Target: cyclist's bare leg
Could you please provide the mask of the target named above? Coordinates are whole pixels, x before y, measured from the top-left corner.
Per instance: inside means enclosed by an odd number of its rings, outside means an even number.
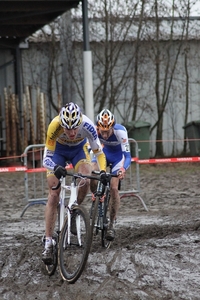
[[[60,189],[54,190],[52,190],[52,187],[57,185],[58,183],[58,179],[53,175],[52,175],[47,178],[47,181],[49,189],[48,199],[45,210],[45,215],[46,233],[46,237],[52,237],[54,229],[57,216],[57,206],[59,202],[59,197]]]
[[[110,220],[112,224],[116,219],[119,210],[120,204],[120,198],[118,190],[119,179],[117,177],[113,177],[111,180],[110,189],[110,196],[111,194],[109,207],[110,213]]]
[[[81,204],[85,198],[88,192],[90,184],[90,180],[89,179],[85,179],[80,181],[80,187],[78,191],[77,201],[79,205],[80,204]],[[91,164],[83,162],[84,163],[79,164],[78,169],[77,167],[77,172],[86,175],[90,175],[92,170]],[[83,181],[83,185],[82,186],[82,181]]]
[[[110,217],[110,221],[108,225],[106,236],[106,239],[111,241],[115,238],[114,223],[116,219],[118,212],[120,204],[120,198],[119,194],[118,189],[119,178],[115,177],[114,176],[111,180],[110,187],[110,201],[109,205]]]

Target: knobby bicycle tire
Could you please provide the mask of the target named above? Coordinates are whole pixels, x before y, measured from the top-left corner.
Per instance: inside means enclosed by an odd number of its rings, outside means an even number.
[[[57,210],[57,219],[58,225],[57,223],[58,228],[56,229],[59,231],[53,233],[53,235],[52,239],[54,240],[53,251],[53,263],[49,265],[46,265],[46,269],[49,276],[53,275],[55,272],[57,268],[58,264],[58,250],[59,242],[60,226],[60,222],[61,214],[65,215],[64,214],[64,211],[61,211],[60,203],[59,205],[58,203]]]
[[[52,238],[54,240],[53,253],[53,260],[52,264],[48,265],[45,265],[46,267],[47,272],[49,276],[52,276],[55,272],[57,268],[58,262],[58,236],[55,232]]]
[[[109,248],[111,244],[111,241],[107,240],[106,241],[105,235],[106,237],[107,228],[109,220],[109,213],[108,208],[109,206],[110,194],[109,190],[106,190],[106,196],[103,203],[102,202],[103,208],[103,224],[101,223],[99,214],[98,209],[98,205],[100,200],[99,197],[96,197],[96,199],[92,204],[90,211],[91,225],[91,235],[93,240],[93,235],[98,235],[99,231],[101,231],[101,243],[102,247],[107,248]]]
[[[58,264],[58,249],[59,239],[60,217],[60,206],[58,203],[57,210],[58,227],[58,231],[53,233],[52,239],[54,240],[53,245],[53,260],[52,264],[45,265],[46,269],[47,272],[49,276],[55,275],[54,274],[57,268]],[[64,213],[63,211],[62,213]]]
[[[87,262],[88,256],[90,251],[91,241],[91,232],[89,216],[87,211],[84,207],[80,206],[75,206],[73,209],[73,214],[75,214],[76,218],[80,218],[81,228],[81,240],[82,244],[80,247],[78,240],[77,234],[70,233],[70,244],[67,243],[68,235],[68,217],[66,217],[60,236],[58,258],[59,266],[61,275],[63,279],[70,283],[73,283],[78,280],[84,269]]]

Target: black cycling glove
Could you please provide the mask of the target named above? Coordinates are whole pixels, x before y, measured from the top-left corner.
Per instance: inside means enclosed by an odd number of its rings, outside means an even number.
[[[56,165],[54,168],[54,174],[59,180],[61,177],[65,177],[67,173],[66,169],[63,167],[59,165]]]
[[[101,172],[100,170],[100,181],[101,181],[103,185],[107,185],[107,176],[106,172],[102,170]]]

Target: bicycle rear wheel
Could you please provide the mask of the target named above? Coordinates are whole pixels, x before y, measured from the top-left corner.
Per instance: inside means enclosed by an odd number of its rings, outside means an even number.
[[[60,225],[60,215],[61,217],[60,202],[57,207],[58,221],[58,231],[53,233],[52,240],[53,238],[53,260],[52,264],[48,265],[45,265],[46,267],[47,272],[50,276],[54,274],[57,268],[58,264],[58,249],[59,237],[60,229],[59,231]],[[64,216],[64,212],[62,212],[63,214]]]
[[[88,213],[84,207],[80,206],[75,206],[73,209],[73,215],[75,214],[77,222],[81,221],[80,222],[80,230],[75,234],[70,233],[70,243],[68,243],[68,218],[66,217],[64,225],[62,229],[60,238],[59,247],[59,253],[58,255],[60,272],[63,279],[70,283],[74,283],[79,278],[83,271],[87,261],[88,256],[90,251],[91,241],[91,234],[89,217]],[[78,238],[80,232],[80,241]],[[78,231],[78,227],[76,230]]]
[[[53,242],[53,260],[52,264],[48,265],[45,265],[46,267],[47,272],[50,276],[54,274],[56,270],[58,263],[58,238],[57,234],[54,234],[53,238],[52,236]]]

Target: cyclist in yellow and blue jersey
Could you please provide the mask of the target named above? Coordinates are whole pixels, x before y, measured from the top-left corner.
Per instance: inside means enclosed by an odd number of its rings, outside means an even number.
[[[66,175],[66,162],[70,162],[73,166],[75,172],[90,175],[92,170],[91,163],[91,159],[88,150],[88,142],[97,159],[98,165],[98,169],[101,170],[101,175],[102,182],[106,176],[106,159],[102,149],[94,123],[85,115],[81,112],[80,108],[77,104],[70,102],[65,105],[61,110],[59,115],[54,118],[49,125],[47,132],[47,136],[46,141],[43,160],[43,165],[47,170],[47,180],[49,191],[47,204],[45,210],[45,248],[42,254],[42,258],[45,264],[52,264],[52,239],[57,213],[57,206],[59,202],[59,195],[60,189],[56,190],[52,190],[52,187],[57,185],[58,181],[61,177]],[[77,202],[81,204],[88,192],[90,181],[88,180],[81,187],[81,183],[78,191]]]

